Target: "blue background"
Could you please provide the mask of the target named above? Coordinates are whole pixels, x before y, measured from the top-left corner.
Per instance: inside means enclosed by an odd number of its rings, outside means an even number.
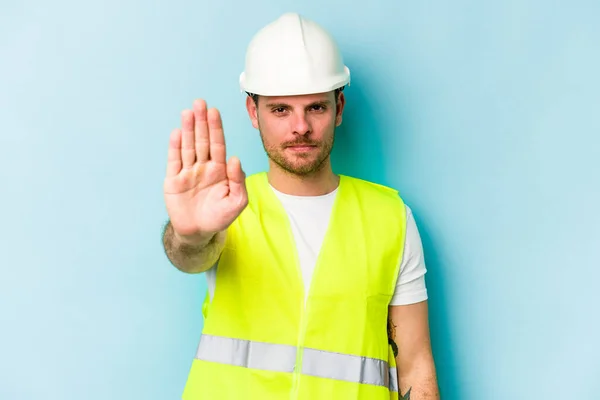
[[[248,121],[238,83],[247,43],[255,31],[288,10],[298,11],[326,26],[337,39],[354,77],[347,94],[347,112],[333,153],[336,171],[395,186],[414,211],[426,250],[433,345],[444,400],[544,399],[551,398],[596,399],[600,397],[600,321],[598,316],[600,267],[600,95],[600,4],[596,1],[412,2],[387,0],[351,4],[347,1],[268,2],[128,1],[3,1],[0,10],[0,177],[2,182],[0,260],[0,399],[179,399],[202,327],[201,305],[206,289],[204,277],[181,274],[166,261],[159,238],[166,218],[162,192],[169,132],[179,125],[180,112],[200,96],[222,111],[230,155],[239,155],[248,174],[268,166],[259,137]]]

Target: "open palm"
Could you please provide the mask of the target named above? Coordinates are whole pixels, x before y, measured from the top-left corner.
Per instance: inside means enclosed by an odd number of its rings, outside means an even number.
[[[245,184],[245,175],[237,158],[233,157],[226,163],[226,149],[220,112],[216,109],[207,110],[206,102],[201,99],[194,101],[193,110],[182,111],[182,128],[173,130],[170,137],[167,171],[164,183],[164,194],[167,211],[174,230],[180,236],[210,235],[225,230],[245,208],[248,202]]]

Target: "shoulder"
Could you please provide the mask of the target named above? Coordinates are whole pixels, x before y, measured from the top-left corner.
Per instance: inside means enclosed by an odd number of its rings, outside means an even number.
[[[245,177],[244,182],[250,201],[255,197],[263,190],[268,186],[268,180],[266,171],[260,171],[248,175]]]
[[[246,176],[245,179],[245,183],[248,184],[254,184],[261,181],[261,180],[266,179],[266,171],[258,171],[260,172],[255,172]]]
[[[355,187],[361,192],[370,195],[375,196],[381,199],[387,199],[398,202],[398,200],[402,201],[399,191],[395,188],[379,183],[374,182],[359,178],[350,176],[342,175],[342,178]]]

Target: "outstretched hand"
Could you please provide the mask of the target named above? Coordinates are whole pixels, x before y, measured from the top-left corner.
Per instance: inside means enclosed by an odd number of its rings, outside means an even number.
[[[241,213],[248,203],[248,199],[245,183],[245,176],[239,160],[234,156],[226,163],[226,148],[220,112],[214,108],[208,110],[205,100],[199,99],[193,102],[193,110],[183,110],[181,117],[181,129],[173,129],[170,139],[167,170],[164,182],[164,194],[167,211],[175,233],[183,239],[192,241],[211,237],[218,232],[225,230]]]

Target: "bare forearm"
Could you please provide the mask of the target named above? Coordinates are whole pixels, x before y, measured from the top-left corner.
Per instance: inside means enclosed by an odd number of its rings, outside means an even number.
[[[394,352],[397,368],[399,388],[399,399],[426,400],[439,400],[440,397],[430,339],[427,300],[414,304],[394,306],[389,307],[388,336]]]
[[[170,222],[166,226],[163,233],[163,244],[167,257],[175,267],[183,272],[190,273],[198,273],[203,272],[211,268],[217,261],[224,246],[225,236],[225,232],[220,232],[214,235],[200,235],[199,237],[185,241],[175,233]]]
[[[418,378],[414,379],[407,379],[405,384],[401,386],[399,400],[439,400],[440,398],[438,387],[435,378]]]
[[[405,374],[402,370],[402,368],[398,368],[399,395],[399,399],[424,400],[439,400],[440,398],[436,374],[432,357],[429,355],[424,355],[422,359],[415,362]]]

